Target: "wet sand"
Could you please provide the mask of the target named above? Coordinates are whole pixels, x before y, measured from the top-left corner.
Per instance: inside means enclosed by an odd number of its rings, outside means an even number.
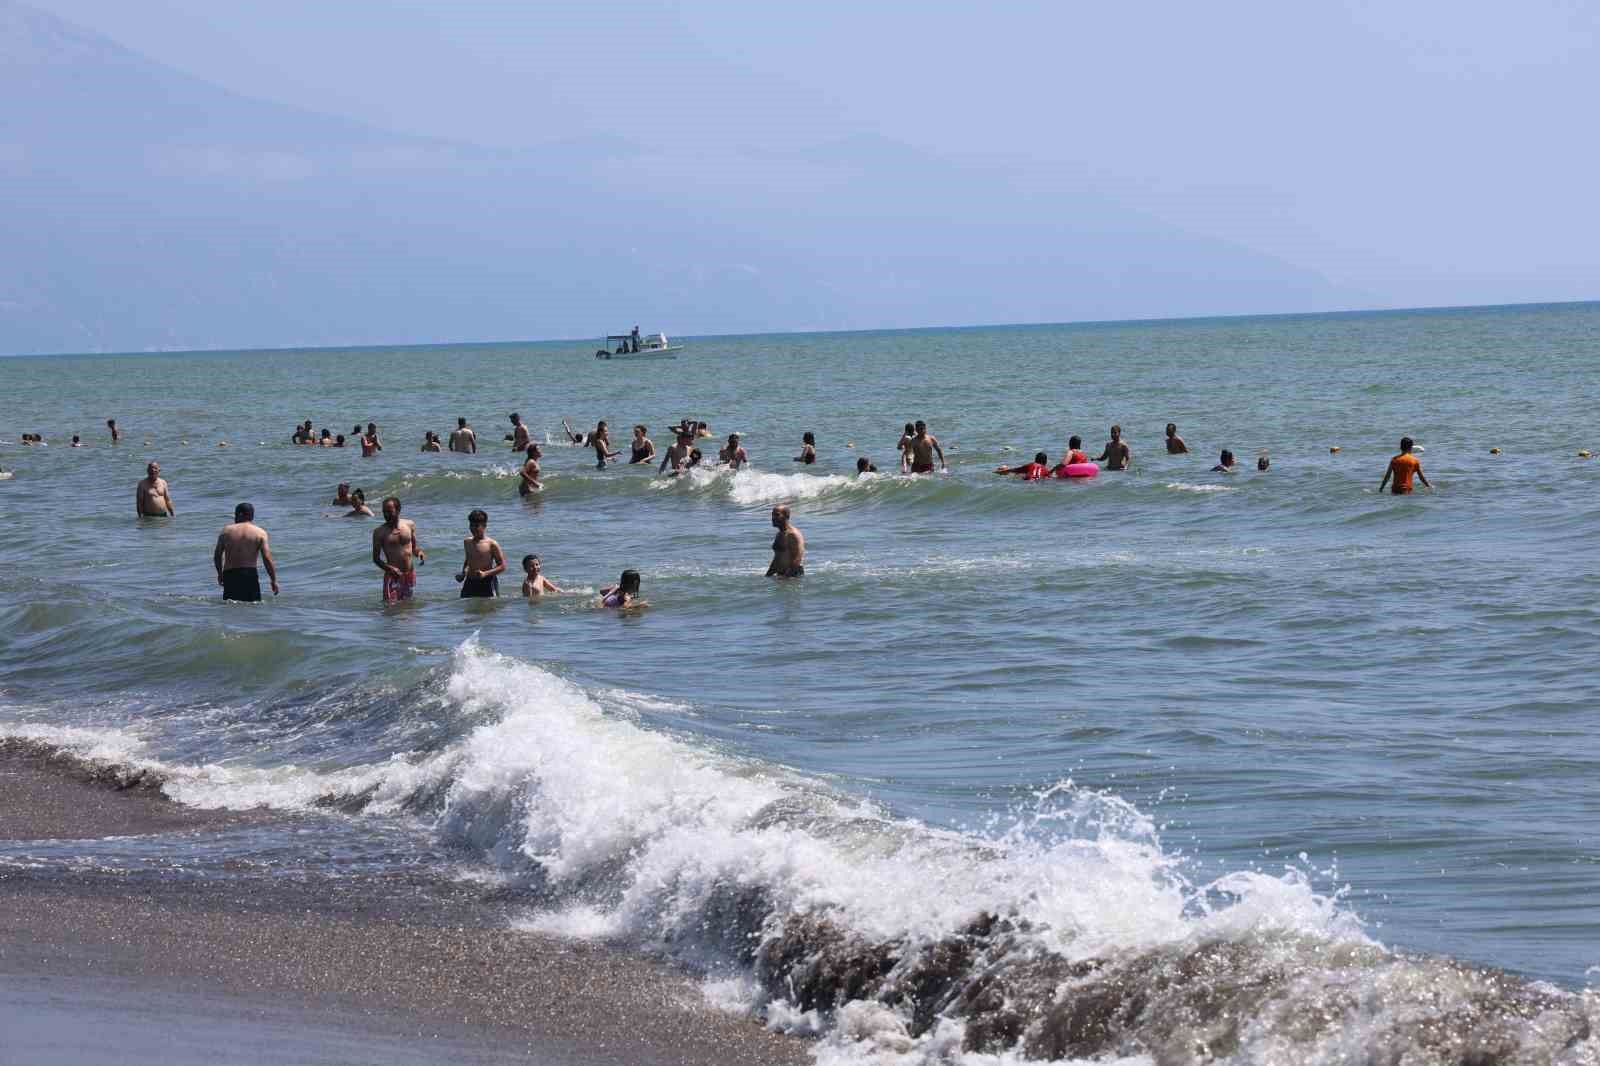
[[[810,1062],[808,1045],[706,1007],[694,982],[679,971],[610,948],[509,931],[507,910],[460,887],[423,880],[241,878],[220,882],[103,872],[66,873],[55,865],[46,870],[0,869],[0,1061],[40,1065],[123,1062],[148,1056],[177,1065],[225,1062],[325,1063],[538,1062],[789,1064]],[[117,789],[26,749],[0,747],[0,840],[85,839],[111,835],[201,831],[259,816],[190,811],[143,787]]]

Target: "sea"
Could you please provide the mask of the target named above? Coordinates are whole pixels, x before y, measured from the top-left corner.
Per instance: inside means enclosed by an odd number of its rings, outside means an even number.
[[[113,869],[132,879],[424,869],[517,902],[506,937],[553,933],[667,959],[699,979],[709,1004],[812,1039],[819,1062],[1600,1062],[1600,458],[1600,303],[1341,314],[691,338],[674,361],[599,361],[593,341],[40,357],[1,359],[0,735],[158,781],[181,804],[285,813],[220,833],[0,845],[0,869]],[[742,435],[752,466],[659,477],[653,464],[596,466],[562,431],[607,420],[623,453],[635,422],[663,449],[684,416]],[[413,602],[385,607],[369,548],[375,522],[330,505],[339,482],[400,500],[428,554]],[[283,592],[258,606],[222,603],[210,560],[217,533],[244,500],[270,535]],[[1081,437],[1095,456],[1115,423],[1132,446],[1132,469],[1079,481],[1024,482],[992,472]],[[474,507],[511,560],[499,600],[462,601],[453,579]],[[788,504],[809,548],[801,580],[766,579],[774,505]],[[920,418],[944,446],[948,472],[902,477],[895,448],[903,424]],[[519,499],[508,415],[518,412],[545,445],[543,492]],[[294,447],[290,434],[306,418],[339,434],[375,421],[384,451]],[[1430,489],[1395,498],[1378,485],[1402,435],[1414,437]],[[133,486],[153,459],[172,486],[176,518],[136,519]],[[627,568],[640,571],[646,610],[602,610],[596,594]],[[421,452],[425,430],[447,436],[461,415],[480,435],[477,455]],[[516,596],[527,552],[566,593],[532,604]],[[795,462],[806,431],[816,434],[818,463]],[[1240,457],[1238,473],[1213,472],[1222,448]],[[1165,454],[1168,421],[1192,452]]]

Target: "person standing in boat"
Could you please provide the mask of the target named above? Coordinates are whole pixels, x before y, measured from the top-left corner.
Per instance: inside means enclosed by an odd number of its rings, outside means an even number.
[[[639,353],[641,341],[640,327],[636,324],[632,329],[630,334],[631,350],[634,353]]]

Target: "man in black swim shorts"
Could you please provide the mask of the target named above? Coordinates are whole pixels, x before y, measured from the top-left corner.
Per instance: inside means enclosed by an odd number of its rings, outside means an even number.
[[[275,563],[270,551],[268,533],[253,522],[254,512],[251,503],[243,502],[235,506],[234,523],[224,526],[213,552],[218,584],[222,587],[224,600],[239,602],[258,602],[262,599],[257,568],[258,561],[266,566],[273,595],[279,594]]]

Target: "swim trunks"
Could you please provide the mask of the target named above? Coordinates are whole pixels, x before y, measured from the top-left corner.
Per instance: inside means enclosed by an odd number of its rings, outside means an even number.
[[[911,467],[911,473],[916,474],[930,473],[934,472],[934,465],[930,462],[926,464],[913,463]]]
[[[262,598],[257,568],[228,568],[222,572],[223,599],[227,601],[244,602],[260,602]]]
[[[499,597],[497,575],[486,578],[467,578],[463,580],[460,593],[460,598],[488,598]]]
[[[412,598],[416,581],[416,571],[413,569],[397,575],[385,573],[383,580],[383,598],[385,603],[391,604]]]

